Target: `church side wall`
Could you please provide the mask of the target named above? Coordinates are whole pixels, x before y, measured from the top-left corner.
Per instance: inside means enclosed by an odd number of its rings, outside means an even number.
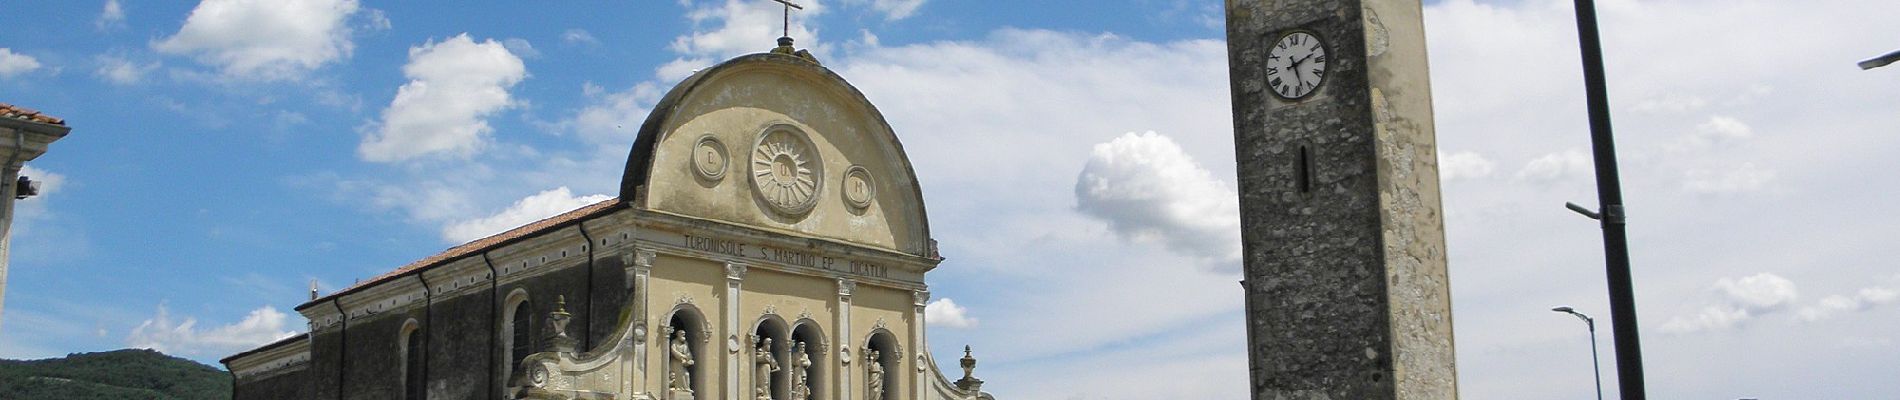
[[[494,394],[489,385],[490,364],[495,351],[474,351],[478,349],[490,349],[498,343],[493,341],[497,325],[493,315],[495,299],[488,287],[481,287],[459,295],[436,301],[431,306],[427,332],[428,362],[428,390],[431,398],[448,399],[492,399]]]
[[[345,356],[343,331],[337,327],[326,330],[319,330],[311,339],[311,363],[306,371],[309,399],[341,399],[341,370]],[[322,304],[317,307],[333,307],[329,304]],[[269,396],[260,398],[274,398]]]
[[[554,311],[557,297],[564,297],[566,302],[565,309],[572,317],[567,330],[568,335],[580,341],[580,349],[592,348],[592,344],[587,341],[586,322],[590,317],[586,301],[590,291],[587,284],[587,268],[572,266],[523,280],[503,283],[498,293],[507,294],[519,287],[528,293],[535,332],[531,333],[538,342],[551,333],[547,324],[550,313]]]
[[[241,400],[306,399],[313,398],[309,369],[300,369],[295,371],[286,372],[258,378],[240,380],[234,387],[232,396],[233,400]]]
[[[404,323],[412,318],[420,322],[425,320],[425,307],[417,306],[350,321],[343,334],[346,340],[342,393],[342,398],[353,400],[400,400],[402,393],[403,356],[399,338]],[[424,323],[421,328],[426,333],[433,329]]]
[[[593,254],[594,260],[590,267],[592,271],[592,284],[589,291],[592,301],[589,307],[585,342],[591,345],[597,345],[608,340],[617,327],[621,308],[626,305],[629,290],[627,286],[625,265],[617,254],[603,254]],[[600,242],[596,239],[596,246]]]

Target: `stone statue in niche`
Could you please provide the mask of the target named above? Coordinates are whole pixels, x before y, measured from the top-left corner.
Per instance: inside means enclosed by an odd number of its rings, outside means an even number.
[[[669,368],[669,381],[668,388],[673,391],[691,393],[691,374],[689,368],[696,362],[693,360],[685,329],[675,330],[669,346],[670,359]]]
[[[884,389],[884,369],[881,362],[879,362],[880,354],[877,350],[869,350],[866,355],[866,366],[869,376],[867,380],[868,388],[867,400],[882,400]]]
[[[807,342],[794,342],[793,353],[788,356],[792,371],[793,387],[790,395],[792,400],[805,400],[811,397],[809,382],[809,372],[812,362],[807,351]]]
[[[755,400],[772,400],[771,393],[773,374],[781,369],[772,353],[772,338],[764,338],[759,348],[755,349],[754,357],[755,361]]]

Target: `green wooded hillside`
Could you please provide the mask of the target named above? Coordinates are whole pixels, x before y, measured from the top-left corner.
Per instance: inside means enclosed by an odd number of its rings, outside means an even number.
[[[219,369],[147,349],[127,349],[97,353],[75,353],[63,358],[35,360],[0,360],[0,399],[228,399],[232,390],[229,374]]]

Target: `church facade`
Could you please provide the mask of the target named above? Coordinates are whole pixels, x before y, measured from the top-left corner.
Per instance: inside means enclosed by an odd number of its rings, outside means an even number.
[[[625,166],[619,197],[470,242],[300,305],[297,310],[309,320],[309,332],[223,359],[234,378],[236,399],[841,399],[992,399],[970,373],[975,360],[964,354],[962,380],[946,379],[927,348],[924,309],[930,295],[924,277],[942,261],[931,238],[919,185],[894,131],[859,91],[784,38],[773,52],[742,56],[696,73],[669,91],[643,123]]]

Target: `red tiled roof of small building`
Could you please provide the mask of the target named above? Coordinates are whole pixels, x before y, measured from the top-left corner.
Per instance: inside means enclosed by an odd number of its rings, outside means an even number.
[[[5,103],[0,103],[0,118],[15,119],[62,126],[66,124],[62,119],[41,113],[35,110],[20,107]]]

